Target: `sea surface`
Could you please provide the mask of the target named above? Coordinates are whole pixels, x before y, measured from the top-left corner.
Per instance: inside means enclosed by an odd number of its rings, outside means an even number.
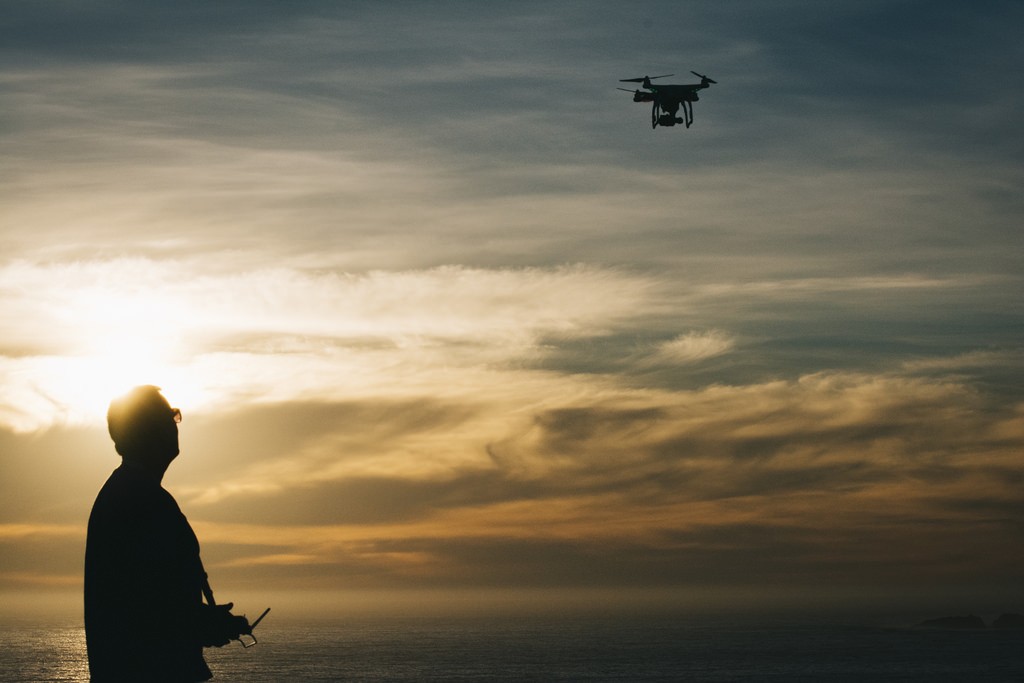
[[[986,683],[1024,681],[1024,632],[987,630],[966,632],[921,630],[862,620],[813,618],[731,617],[577,617],[437,618],[417,617],[361,618],[342,621],[275,623],[270,617],[258,628],[259,644],[246,650],[236,643],[206,652],[217,682],[342,681],[783,681],[982,681]],[[81,625],[20,621],[0,626],[0,682],[87,681],[89,679]]]

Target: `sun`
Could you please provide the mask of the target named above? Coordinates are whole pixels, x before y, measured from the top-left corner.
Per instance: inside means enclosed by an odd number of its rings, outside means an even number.
[[[148,338],[144,334],[128,338],[110,338],[101,350],[61,359],[63,376],[57,384],[74,413],[95,413],[97,409],[104,410],[110,399],[139,384],[155,384],[162,387],[175,372],[172,350],[163,340]]]
[[[176,401],[195,401],[198,387],[193,377],[181,334],[171,321],[185,317],[184,302],[159,292],[142,290],[123,292],[108,288],[92,288],[69,299],[61,309],[61,329],[68,330],[67,339],[60,340],[60,352],[34,358],[32,373],[35,391],[45,405],[27,406],[40,423],[92,424],[104,420],[107,407],[111,399],[140,384],[158,385]],[[38,412],[45,407],[50,414],[45,418]]]

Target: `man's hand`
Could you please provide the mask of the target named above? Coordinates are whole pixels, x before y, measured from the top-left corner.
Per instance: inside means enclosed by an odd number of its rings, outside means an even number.
[[[230,613],[233,603],[227,603],[220,605],[202,605],[199,633],[201,642],[204,647],[221,647],[229,643],[233,639],[237,639],[243,634],[251,634],[251,628],[247,619],[243,616],[237,616]]]

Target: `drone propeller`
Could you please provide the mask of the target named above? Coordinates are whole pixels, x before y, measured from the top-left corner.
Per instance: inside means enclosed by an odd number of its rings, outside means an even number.
[[[693,71],[691,71],[691,73],[712,84],[717,84],[717,82],[703,75]]]
[[[668,74],[652,77],[645,77],[625,79],[620,79],[620,82],[634,82],[641,83],[647,80],[652,80],[657,78],[661,78],[673,76],[675,74]]]
[[[631,90],[624,88],[616,88],[619,90],[626,92],[633,93],[633,102],[652,102],[658,98],[654,92],[643,91],[639,89]]]

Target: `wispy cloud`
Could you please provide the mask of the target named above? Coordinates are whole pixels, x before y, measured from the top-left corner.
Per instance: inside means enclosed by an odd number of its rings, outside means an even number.
[[[80,525],[74,524],[13,523],[12,523],[0,524],[0,539],[6,540],[32,538],[77,537],[84,537],[84,532]]]
[[[826,571],[841,581],[906,579],[911,571],[932,581],[963,568],[948,552],[950,542],[980,548],[996,543],[1019,510],[1017,445],[1024,434],[1019,405],[992,414],[982,395],[961,384],[903,377],[835,373],[807,376],[797,381],[681,392],[591,390],[503,418],[485,420],[462,441],[459,428],[431,419],[439,434],[452,435],[446,450],[432,449],[423,425],[394,426],[414,436],[390,468],[369,472],[361,466],[389,450],[389,438],[378,442],[380,450],[366,450],[330,434],[351,434],[350,421],[323,428],[324,458],[302,478],[257,465],[242,469],[241,480],[265,481],[263,488],[189,499],[204,536],[253,546],[224,567],[238,570],[310,552],[326,583],[335,571],[347,576],[369,566],[395,578],[414,565],[420,578],[445,581],[466,571],[487,582],[502,575],[499,563],[517,555],[521,581],[541,580],[548,552],[568,553],[566,571],[579,579],[584,565],[600,583],[617,571],[615,553],[625,553],[652,572],[645,581],[673,581],[657,567],[663,562],[691,567],[675,580],[711,571],[738,580],[737,571],[767,553],[776,559],[761,565],[765,576],[781,577]],[[913,540],[887,562],[867,569],[863,555],[878,544],[901,543],[905,535]],[[262,511],[286,500],[292,501],[292,515],[277,515],[272,527],[229,523],[231,519],[270,520]],[[992,558],[986,571],[1006,573],[1008,558]],[[415,454],[406,449],[412,443],[428,446]]]
[[[207,404],[219,397],[243,395],[270,401],[356,396],[361,392],[399,396],[428,391],[428,384],[441,380],[434,392],[460,391],[457,381],[446,387],[441,378],[450,371],[467,382],[470,373],[491,374],[505,364],[524,363],[543,351],[544,339],[596,336],[639,314],[654,283],[613,270],[586,266],[490,270],[456,267],[411,272],[313,273],[285,269],[223,274],[196,272],[193,263],[131,260],[54,265],[11,264],[0,270],[0,287],[8,294],[4,410],[11,424],[22,429],[51,423],[57,416],[45,405],[55,403],[79,417],[89,413],[83,401],[92,399],[94,415],[106,401],[99,394],[148,374],[183,390],[198,404]]]
[[[77,587],[82,586],[82,577],[77,574],[65,574],[61,575],[32,572],[0,572],[0,586],[6,589],[15,588],[44,588],[57,589]]]
[[[735,340],[723,332],[715,330],[704,332],[693,332],[681,335],[660,344],[648,358],[647,363],[687,364],[718,356],[730,351],[735,344]]]
[[[510,436],[487,445],[493,458],[488,461],[455,439],[438,439],[463,454],[458,463],[428,440],[408,439],[405,455],[371,477],[363,473],[379,452],[346,448],[351,440],[334,440],[333,458],[323,458],[303,476],[276,476],[280,468],[242,467],[236,480],[264,486],[231,491],[232,477],[221,474],[227,495],[195,498],[189,491],[218,491],[217,476],[207,460],[202,477],[214,483],[174,486],[214,559],[212,565],[228,582],[258,575],[259,566],[290,566],[300,556],[309,585],[327,587],[343,576],[373,574],[372,586],[399,579],[414,564],[421,581],[503,581],[502,564],[516,559],[518,583],[545,582],[556,554],[562,579],[607,582],[630,560],[632,582],[679,582],[714,575],[721,580],[742,580],[738,567],[758,565],[761,579],[829,575],[839,582],[909,579],[928,581],[965,571],[964,548],[974,549],[985,560],[966,563],[985,574],[1006,574],[1015,561],[1013,552],[990,554],[1019,515],[1017,446],[1024,435],[1019,409],[994,420],[973,415],[975,403],[957,390],[920,386],[921,395],[865,411],[861,403],[900,386],[847,387],[839,404],[851,406],[851,416],[836,415],[821,407],[801,411],[802,403],[829,392],[819,379],[814,392],[779,386],[735,392],[731,400],[704,394],[676,408],[664,404],[635,409],[577,406],[537,414],[536,427]],[[895,547],[884,564],[867,565],[879,545]],[[754,411],[737,409],[760,393],[776,395]],[[221,546],[233,549],[234,559],[222,560]],[[340,422],[334,429],[352,433],[356,426]],[[225,524],[232,519],[250,519],[250,525]],[[717,412],[737,408],[730,420]],[[951,543],[962,550],[951,557]]]

